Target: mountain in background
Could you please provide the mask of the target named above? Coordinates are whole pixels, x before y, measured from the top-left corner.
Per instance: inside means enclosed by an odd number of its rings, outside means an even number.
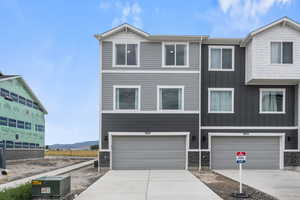
[[[48,148],[51,149],[77,149],[81,150],[86,149],[90,149],[90,146],[94,145],[98,145],[99,143],[99,141],[84,141],[86,142],[81,142],[70,144],[58,144],[48,145]]]

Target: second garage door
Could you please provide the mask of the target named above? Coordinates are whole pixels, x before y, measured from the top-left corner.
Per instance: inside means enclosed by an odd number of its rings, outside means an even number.
[[[186,163],[186,136],[112,136],[112,169],[130,169],[134,170],[155,169],[185,169]]]
[[[246,137],[238,136],[211,136],[211,168],[216,169],[235,169],[239,167],[235,162],[235,152],[242,151],[247,152],[247,162],[243,166],[244,168],[249,169],[280,169],[280,137],[267,137],[261,136],[257,137],[253,136]]]

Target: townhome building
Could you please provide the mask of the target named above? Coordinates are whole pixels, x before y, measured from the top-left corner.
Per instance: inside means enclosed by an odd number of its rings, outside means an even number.
[[[300,24],[285,17],[249,33],[245,38],[214,38],[204,35],[152,35],[129,24],[123,24],[104,33],[95,35],[99,42],[100,52],[100,123],[99,157],[100,167],[107,167],[113,169],[186,169],[190,168],[233,169],[238,167],[235,161],[235,152],[243,151],[247,152],[247,163],[243,166],[248,169],[283,169],[287,167],[300,165],[299,117],[300,67]]]

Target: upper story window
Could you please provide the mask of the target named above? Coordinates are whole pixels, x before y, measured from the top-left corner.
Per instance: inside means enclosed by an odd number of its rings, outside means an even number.
[[[271,64],[293,64],[293,42],[271,42]]]
[[[208,91],[208,112],[211,113],[234,113],[234,89],[232,88],[209,88]]]
[[[183,110],[184,108],[184,87],[182,86],[158,86],[158,104],[159,110],[170,110],[174,111],[179,110]]]
[[[9,119],[9,121],[8,126],[11,127],[16,127],[17,122],[15,122],[17,121],[13,119]]]
[[[8,119],[5,117],[0,117],[0,125],[7,126]]]
[[[114,86],[114,110],[139,110],[140,108],[140,86]]]
[[[114,55],[115,53],[114,65],[118,67],[137,67],[138,65],[138,44],[130,43],[125,43],[127,44],[121,43],[116,43],[115,46]]]
[[[163,45],[164,48],[163,53],[163,66],[166,67],[188,67],[188,44],[186,43],[166,43],[164,44]]]
[[[11,92],[10,94],[12,99],[14,100],[12,101],[18,102],[18,95],[14,93]]]
[[[275,114],[281,114],[285,113],[285,96],[286,90],[281,88],[263,88],[261,89],[260,90],[260,113]]]
[[[9,91],[5,89],[1,88],[0,93],[1,96],[4,97],[8,97],[9,95]]]
[[[20,96],[19,97],[19,103],[25,105],[26,103],[26,99],[24,97]]]
[[[232,46],[209,46],[209,71],[234,71],[234,47]]]

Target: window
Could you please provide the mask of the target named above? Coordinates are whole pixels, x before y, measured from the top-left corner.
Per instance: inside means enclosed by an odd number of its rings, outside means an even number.
[[[33,108],[38,110],[39,108],[39,107],[38,103],[34,102],[33,103]]]
[[[210,46],[209,49],[209,71],[234,71],[234,47],[230,46]]]
[[[211,113],[234,113],[234,89],[232,88],[209,88],[208,93],[208,112]]]
[[[13,119],[9,119],[9,127],[16,127],[16,120]]]
[[[31,123],[27,122],[25,122],[25,129],[30,130],[31,130]]]
[[[20,142],[15,142],[15,148],[22,148],[22,143]]]
[[[275,88],[267,89],[269,88],[262,88],[264,89],[260,89],[260,113],[272,113],[276,114],[276,113],[280,114],[281,113],[285,113],[285,89]]]
[[[23,142],[23,148],[29,148],[29,144],[27,142]]]
[[[293,64],[293,43],[291,42],[271,42],[271,64]]]
[[[33,105],[31,104],[33,104],[31,100],[27,99],[26,100],[26,104],[28,107],[32,107]]]
[[[138,64],[138,44],[115,44],[115,65],[118,66],[122,67],[123,66],[137,66]]]
[[[13,148],[14,146],[14,142],[12,141],[6,141],[6,148]]]
[[[164,52],[163,50],[164,58],[164,66],[167,67],[187,67],[188,65],[187,55],[188,55],[188,46],[185,42],[184,44],[179,43],[177,44],[164,44]]]
[[[8,119],[5,117],[0,117],[0,125],[5,126],[7,126]]]
[[[159,110],[183,110],[184,100],[184,96],[183,98],[184,92],[184,87],[182,86],[158,86],[158,102]]]
[[[140,86],[115,86],[114,89],[114,104],[115,102],[114,109],[117,110],[139,110],[140,108],[139,102],[140,100]]]
[[[17,124],[17,128],[25,129],[23,128],[25,128],[25,124],[24,121],[19,121],[18,119]]]
[[[26,103],[26,99],[24,97],[20,96],[19,97],[19,103],[25,105]]]
[[[8,97],[9,95],[9,91],[5,89],[1,88],[0,91],[0,95],[3,97]]]
[[[10,94],[12,99],[14,100],[12,101],[18,102],[18,95],[14,93],[11,92]]]

